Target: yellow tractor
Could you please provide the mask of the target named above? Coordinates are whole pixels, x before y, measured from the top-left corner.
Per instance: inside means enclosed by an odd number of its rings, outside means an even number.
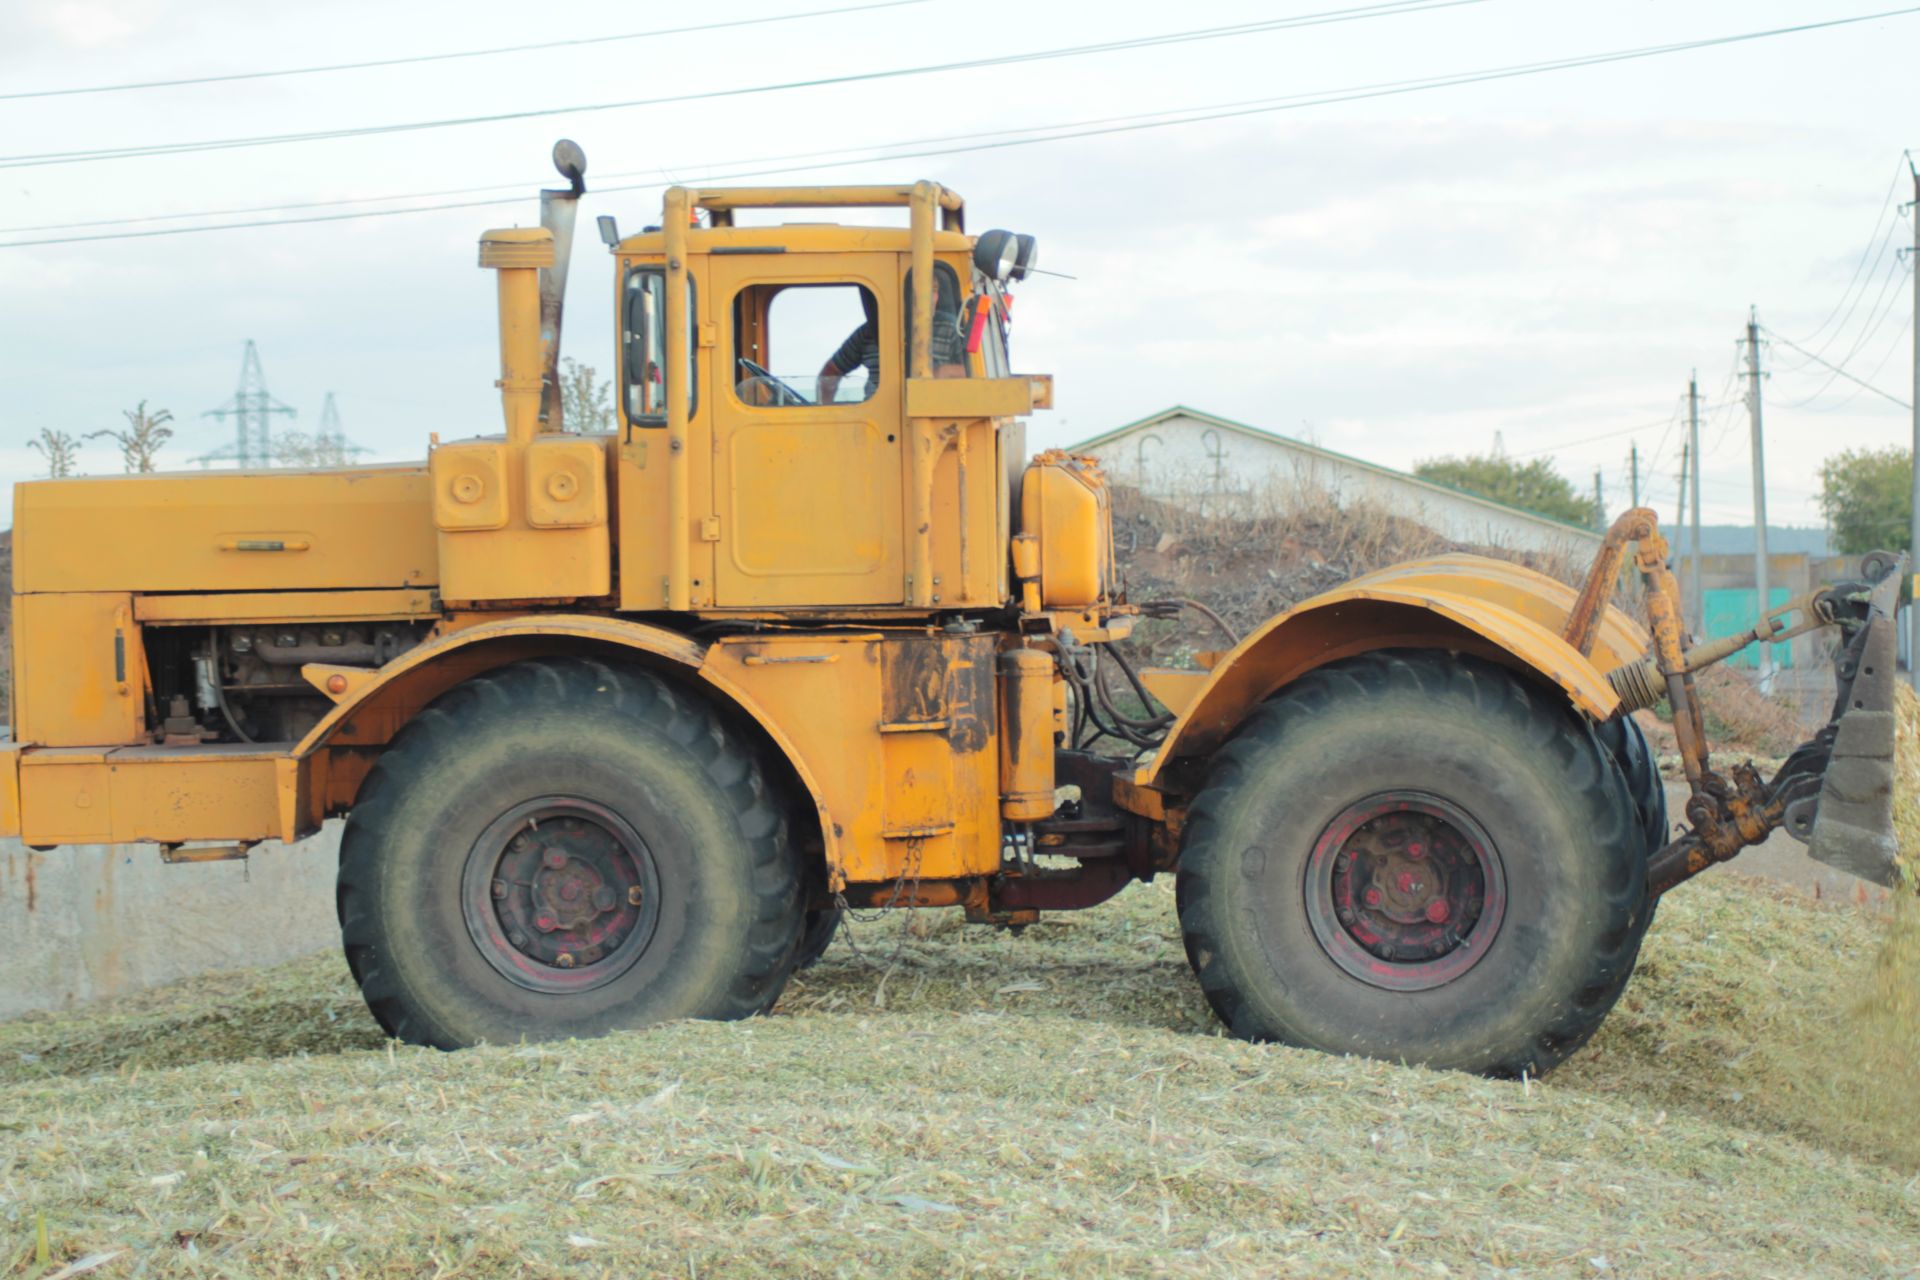
[[[299,840],[343,814],[337,898],[346,954],[374,1014],[394,1037],[447,1048],[766,1012],[850,907],[960,907],[971,922],[1016,926],[1171,872],[1187,951],[1211,1005],[1237,1035],[1499,1074],[1547,1069],[1591,1035],[1627,981],[1658,893],[1783,826],[1859,872],[1889,876],[1893,556],[1713,647],[1687,649],[1664,545],[1649,511],[1622,516],[1580,591],[1509,563],[1458,555],[1400,565],[1304,602],[1188,670],[1136,670],[1116,641],[1177,603],[1129,600],[1115,569],[1107,483],[1092,459],[1025,450],[1022,419],[1051,400],[1049,379],[1012,372],[1008,287],[1038,271],[1031,237],[966,231],[963,199],[939,185],[667,190],[659,224],[625,236],[605,217],[620,359],[615,431],[569,430],[556,377],[564,281],[585,157],[564,141],[539,227],[485,232],[478,262],[497,274],[503,432],[439,441],[422,464],[36,481],[15,488],[14,739],[0,748],[0,831],[36,845],[148,841],[179,863],[241,856],[263,839]],[[1833,721],[1773,777],[1711,767],[1692,674],[1739,646],[1831,627],[1841,690]],[[1629,713],[1666,701],[1693,791],[1678,835],[1669,830],[1660,779]],[[905,208],[906,226],[777,222],[769,212]],[[1608,604],[1630,551],[1643,579],[1650,629]]]

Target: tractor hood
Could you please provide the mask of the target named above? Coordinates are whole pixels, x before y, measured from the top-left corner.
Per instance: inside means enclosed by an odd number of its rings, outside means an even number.
[[[433,586],[439,581],[428,474],[423,463],[329,469],[154,474],[28,482],[14,488],[14,592],[188,592]]]

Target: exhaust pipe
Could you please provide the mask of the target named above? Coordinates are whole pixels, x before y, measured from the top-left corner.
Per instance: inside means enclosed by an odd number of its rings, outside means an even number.
[[[539,269],[539,318],[543,360],[538,430],[544,434],[565,430],[558,372],[565,291],[578,202],[585,191],[584,180],[586,161],[583,150],[575,141],[563,138],[556,142],[552,155],[555,168],[571,184],[567,190],[541,190],[541,225],[552,234],[554,251],[552,264]]]

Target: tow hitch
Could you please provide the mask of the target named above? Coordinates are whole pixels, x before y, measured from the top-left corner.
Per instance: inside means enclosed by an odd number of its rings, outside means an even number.
[[[1808,845],[1811,858],[1887,886],[1895,884],[1897,847],[1892,824],[1897,595],[1908,562],[1906,555],[1877,551],[1862,558],[1861,578],[1812,591],[1764,615],[1754,629],[1687,650],[1683,641],[1678,585],[1667,564],[1668,548],[1651,510],[1627,511],[1610,530],[1567,623],[1565,638],[1584,653],[1590,652],[1599,617],[1628,542],[1634,543],[1636,563],[1648,583],[1648,612],[1655,642],[1650,656],[1608,673],[1625,716],[1667,698],[1691,795],[1685,809],[1689,828],[1650,857],[1648,887],[1654,896],[1766,839],[1778,826]],[[1769,780],[1748,763],[1736,764],[1723,775],[1712,767],[1693,675],[1755,643],[1774,643],[1831,626],[1840,632],[1835,664],[1837,695],[1828,724],[1789,756]]]

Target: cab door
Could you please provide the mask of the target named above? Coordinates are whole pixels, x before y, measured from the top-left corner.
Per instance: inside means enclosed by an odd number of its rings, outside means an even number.
[[[714,523],[702,534],[715,542],[714,603],[723,608],[899,604],[904,598],[902,465],[904,344],[894,254],[748,254],[710,256],[710,295],[718,328],[713,381]],[[865,368],[841,374],[835,401],[819,403],[821,369],[865,322],[869,299],[877,331],[878,378],[870,386]]]

